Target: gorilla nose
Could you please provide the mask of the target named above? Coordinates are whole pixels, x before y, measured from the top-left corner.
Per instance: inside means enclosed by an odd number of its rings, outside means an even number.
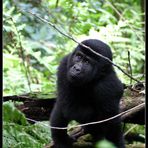
[[[79,66],[74,66],[73,69],[75,72],[76,73],[80,73],[81,69],[81,67]]]

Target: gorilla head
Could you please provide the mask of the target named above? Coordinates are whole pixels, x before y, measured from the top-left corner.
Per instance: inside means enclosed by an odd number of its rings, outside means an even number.
[[[98,56],[93,53],[86,48],[80,45],[78,45],[75,49],[73,53],[69,56],[68,69],[67,76],[69,81],[73,84],[76,85],[82,85],[88,83],[89,83],[101,77],[106,73],[109,71],[110,71],[111,65],[110,63],[101,57]],[[96,52],[112,60],[112,53],[110,47],[106,44],[99,40],[94,39],[91,39],[81,42],[85,45],[89,47]]]

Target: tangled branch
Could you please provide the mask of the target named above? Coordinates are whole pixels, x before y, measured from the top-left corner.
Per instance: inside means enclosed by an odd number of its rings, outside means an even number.
[[[125,114],[130,113],[146,105],[144,104],[146,103],[142,103],[132,108],[118,114],[109,118],[103,120],[92,122],[87,123],[78,125],[71,126],[71,128],[75,128],[80,127],[91,125],[103,123],[114,119],[123,115],[127,115]],[[68,127],[58,127],[49,126],[51,129],[55,129],[62,130],[68,129]],[[39,121],[37,121],[29,118],[26,119],[29,121],[31,121],[35,123]]]
[[[78,42],[76,39],[71,36],[70,36],[67,34],[63,32],[52,23],[48,21],[47,20],[42,18],[39,16],[35,14],[30,11],[26,10],[19,10],[22,12],[26,12],[32,15],[40,20],[45,23],[46,23],[52,27],[56,30],[61,34],[77,43],[78,44],[89,50],[96,55],[104,59],[116,67],[126,75],[130,78],[139,83],[142,83],[140,81],[136,79],[126,72],[119,66],[114,63],[108,58],[96,52],[91,48],[87,46],[82,43]]]

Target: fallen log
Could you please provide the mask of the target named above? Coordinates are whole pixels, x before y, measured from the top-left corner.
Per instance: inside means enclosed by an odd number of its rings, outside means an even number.
[[[15,102],[17,108],[25,114],[27,118],[32,119],[38,121],[42,121],[49,120],[50,114],[55,102],[55,98],[51,98],[48,94],[43,94],[36,93],[32,94],[27,94],[15,96],[4,96],[3,99],[4,102],[10,100]],[[120,112],[123,112],[128,110],[136,106],[145,102],[145,94],[141,93],[141,89],[134,89],[133,87],[129,87],[125,89],[125,92],[123,98],[121,99],[120,106]],[[126,113],[121,116],[122,122],[127,123],[131,123],[144,125],[145,123],[145,105],[143,105],[138,108]],[[73,130],[69,132],[69,136],[70,135],[76,138],[78,140],[74,143],[74,147],[78,148],[78,147],[82,148],[93,147],[93,145],[91,139],[91,135],[85,135],[82,128],[74,128]],[[131,141],[135,140],[144,142],[145,138],[139,137],[139,135],[129,135],[129,134],[125,136],[125,140]],[[54,147],[52,141],[51,143],[45,146],[45,148],[50,148]],[[18,102],[18,101],[23,103],[18,105],[16,102]]]
[[[38,121],[42,121],[49,120],[50,114],[55,102],[55,98],[50,98],[48,94],[41,94],[43,95],[36,93],[32,94],[29,94],[9,96],[5,96],[3,97],[3,101],[7,101],[11,100],[15,102],[18,101],[23,103],[21,105],[17,105],[15,106],[27,116],[25,117]],[[141,90],[135,89],[131,88],[133,87],[129,87],[125,89],[125,92],[123,98],[121,99],[120,106],[120,112],[122,112],[132,108],[140,104],[145,102],[145,94],[140,92],[142,91]],[[121,116],[123,122],[126,123],[131,123],[144,125],[145,123],[145,105],[142,106],[136,110],[134,110],[125,114]]]

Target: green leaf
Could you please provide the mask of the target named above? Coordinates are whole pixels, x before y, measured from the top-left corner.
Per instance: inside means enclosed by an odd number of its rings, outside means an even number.
[[[28,123],[26,119],[24,114],[21,112],[15,107],[13,102],[9,101],[10,102],[4,102],[3,107],[3,120],[7,122],[14,123],[16,123],[20,125],[28,125]]]
[[[3,148],[23,148],[21,147],[28,148],[41,148],[50,141],[51,141],[51,136],[49,126],[46,122],[39,122],[33,125],[30,125],[27,121],[23,113],[22,113],[15,107],[13,102],[11,101],[7,102],[4,102],[3,107]]]
[[[102,140],[96,144],[96,148],[116,148],[112,143],[106,140]]]

